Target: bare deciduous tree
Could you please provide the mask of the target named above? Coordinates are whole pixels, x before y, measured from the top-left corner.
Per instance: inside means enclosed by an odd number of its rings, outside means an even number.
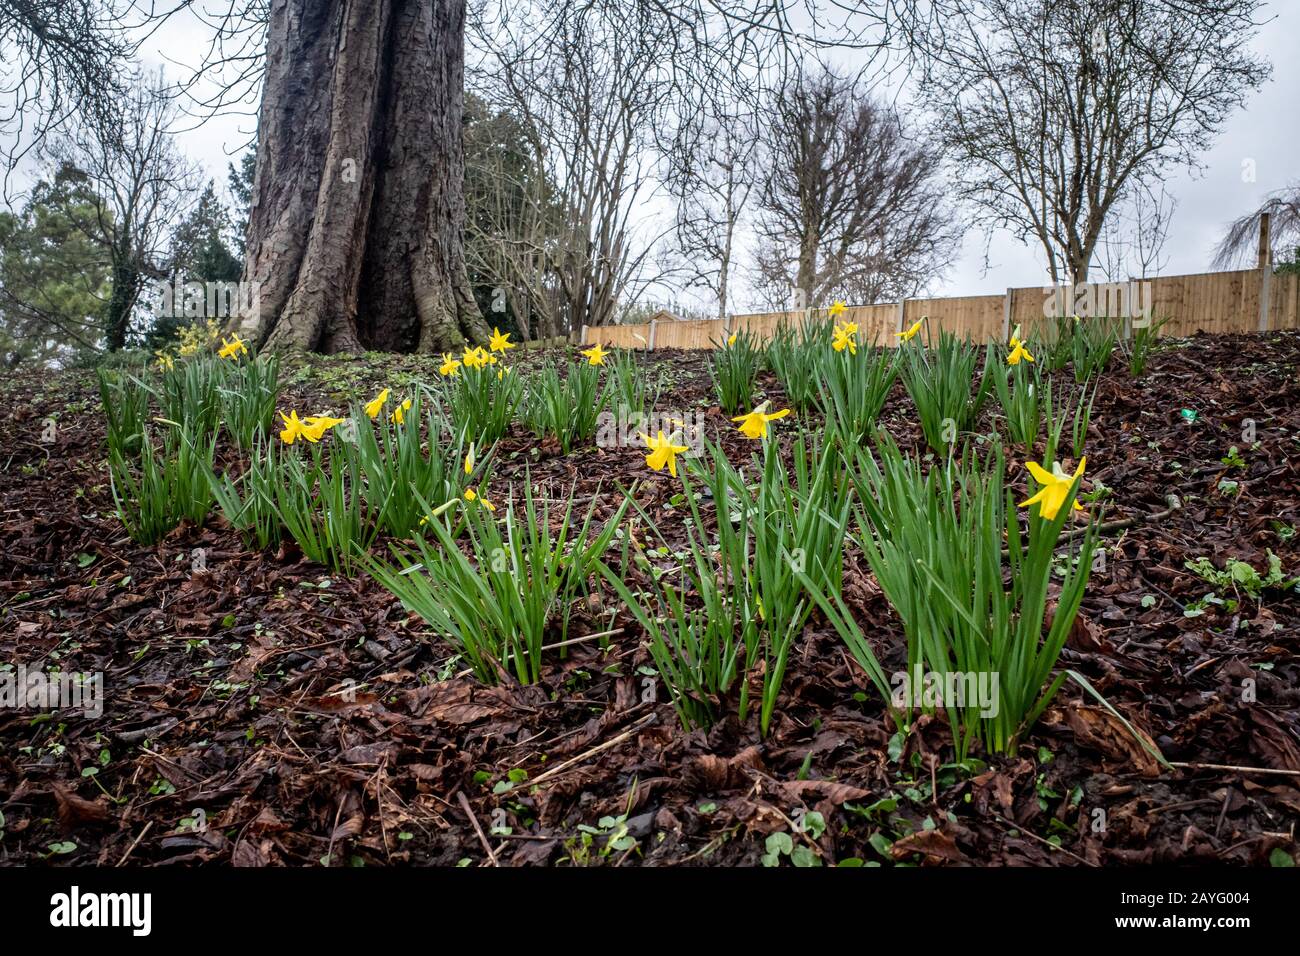
[[[87,115],[49,141],[47,150],[52,158],[84,172],[88,186],[100,199],[93,219],[81,227],[105,249],[110,263],[111,294],[105,310],[105,337],[108,350],[118,350],[126,344],[132,313],[147,281],[170,277],[171,230],[183,210],[194,200],[199,181],[197,168],[182,156],[172,135],[178,109],[168,94],[161,73],[151,77],[134,76],[127,91],[108,116]]]
[[[655,133],[667,120],[674,93],[674,68],[668,59],[678,39],[676,26],[645,5],[566,4],[555,10],[519,5],[493,7],[471,22],[481,58],[471,72],[482,96],[521,119],[535,165],[552,185],[562,224],[558,235],[502,236],[500,241],[520,246],[511,257],[525,265],[515,273],[516,294],[526,297],[538,314],[539,334],[557,334],[582,325],[604,325],[614,322],[620,305],[653,279],[646,274],[657,237],[641,235],[642,207],[655,188]],[[549,283],[556,283],[556,295],[548,294]]]
[[[1256,26],[1257,0],[1215,0],[1195,4],[1177,0],[935,0],[945,16],[912,37],[924,55],[923,87],[945,142],[954,151],[962,196],[973,204],[988,227],[1003,226],[1042,246],[1052,281],[1085,281],[1107,217],[1137,188],[1173,165],[1195,166],[1227,116],[1270,73],[1267,64],[1247,49]]]
[[[858,82],[823,67],[794,75],[782,90],[761,126],[767,174],[761,185],[757,274],[771,306],[787,304],[792,288],[808,307],[819,307],[838,297],[864,303],[910,296],[942,272],[956,239],[940,178],[941,166],[938,152],[912,142],[897,112],[865,95]]]
[[[730,102],[720,108],[685,116],[669,154],[668,181],[676,205],[675,232],[687,289],[702,288],[717,300],[716,316],[723,320],[728,315],[741,221],[758,179],[758,125],[756,112],[741,102]]]
[[[1114,282],[1130,278],[1146,278],[1158,275],[1168,261],[1165,249],[1173,214],[1177,207],[1177,199],[1168,193],[1163,182],[1142,181],[1135,184],[1127,201],[1113,211],[1104,224],[1098,247],[1103,274]]]

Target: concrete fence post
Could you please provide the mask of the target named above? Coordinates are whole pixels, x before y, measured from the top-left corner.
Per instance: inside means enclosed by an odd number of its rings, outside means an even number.
[[[1271,264],[1265,264],[1260,269],[1260,282],[1258,332],[1268,332],[1270,327],[1271,283],[1272,269]]]

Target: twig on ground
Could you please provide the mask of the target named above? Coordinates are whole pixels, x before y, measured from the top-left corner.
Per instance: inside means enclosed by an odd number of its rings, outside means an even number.
[[[996,820],[1019,833],[1045,845],[1050,849],[1066,854],[1086,866],[1096,868],[1097,864],[1091,862],[1063,847],[1052,843],[1048,840],[1027,830],[1023,827],[1006,820],[998,814],[989,814]]]
[[[120,867],[124,865],[131,854],[151,828],[153,825],[153,821],[148,821],[142,829],[140,833],[131,844],[115,866]]]
[[[499,861],[463,791],[457,791],[458,801],[472,825],[493,867],[499,867]]]
[[[551,768],[530,782],[529,786],[538,786],[544,781],[589,758],[614,747],[630,738],[637,732],[656,718],[656,714],[650,713],[636,721],[624,731],[607,741]]]
[[[1180,769],[1201,770],[1214,770],[1247,773],[1300,777],[1300,770],[1293,770],[1269,768],[1262,768],[1211,763],[1171,762],[1170,766]]]

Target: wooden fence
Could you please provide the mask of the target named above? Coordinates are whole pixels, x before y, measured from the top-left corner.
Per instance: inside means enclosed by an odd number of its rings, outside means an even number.
[[[1017,326],[1030,337],[1055,315],[1092,315],[1150,314],[1154,319],[1168,319],[1159,334],[1180,337],[1203,331],[1213,333],[1270,331],[1300,328],[1300,275],[1275,275],[1268,267],[1247,270],[1161,277],[1120,284],[1090,284],[1087,294],[1096,297],[1078,302],[1068,289],[1008,288],[1004,294],[906,300],[902,302],[850,307],[836,319],[859,324],[858,341],[898,344],[897,334],[925,316],[923,331],[927,344],[945,330],[975,341],[1005,340]],[[764,341],[783,325],[797,326],[805,320],[805,313],[792,311],[733,315],[728,320],[672,321],[582,328],[581,343],[639,349],[708,349],[741,329]],[[813,321],[831,322],[824,309],[812,312]],[[1131,320],[1125,320],[1125,333],[1131,335]]]

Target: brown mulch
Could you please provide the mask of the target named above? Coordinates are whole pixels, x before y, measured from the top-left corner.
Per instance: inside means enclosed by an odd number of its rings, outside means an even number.
[[[770,737],[729,717],[708,732],[684,733],[653,674],[639,630],[606,589],[577,611],[569,637],[617,631],[554,655],[540,685],[488,687],[462,674],[463,664],[372,579],[335,574],[293,552],[253,553],[215,515],[206,528],[181,527],[155,547],[133,545],[115,517],[103,455],[103,420],[91,372],[13,374],[0,388],[0,662],[104,673],[106,708],[101,719],[0,708],[0,863],[241,865],[759,865],[768,835],[787,831],[826,866],[840,862],[1073,866],[1160,863],[1261,866],[1296,858],[1300,791],[1300,594],[1267,590],[1261,600],[1218,590],[1184,568],[1185,560],[1237,558],[1265,570],[1270,549],[1290,576],[1300,575],[1296,537],[1300,472],[1300,335],[1200,336],[1157,353],[1146,376],[1133,381],[1118,358],[1102,382],[1088,442],[1088,489],[1105,485],[1108,521],[1163,511],[1174,493],[1182,508],[1111,532],[1064,658],[1178,767],[1160,767],[1108,711],[1070,681],[1016,755],[955,767],[947,727],[923,718],[903,740],[833,631],[816,616],[795,646]],[[545,495],[612,513],[624,484],[650,513],[668,515],[679,484],[647,470],[638,449],[582,448],[566,456],[520,429],[497,447],[492,487],[498,500],[526,474]],[[294,365],[283,405],[313,412],[436,375],[436,361],[419,356],[315,361]],[[668,386],[660,407],[707,410],[710,431],[738,462],[751,450],[714,406],[702,354],[654,353]],[[844,596],[881,652],[897,661],[903,633],[858,554],[849,550]],[[903,444],[920,440],[901,384],[887,404],[884,422]],[[608,844],[609,818],[626,815],[627,842]],[[798,819],[816,811],[827,825],[798,831]],[[56,441],[42,442],[47,416],[57,419]],[[767,375],[760,383],[779,406],[780,387]],[[192,571],[194,549],[205,548],[206,570]],[[1221,461],[1237,445],[1245,467]],[[1251,419],[1257,444],[1242,440]]]

